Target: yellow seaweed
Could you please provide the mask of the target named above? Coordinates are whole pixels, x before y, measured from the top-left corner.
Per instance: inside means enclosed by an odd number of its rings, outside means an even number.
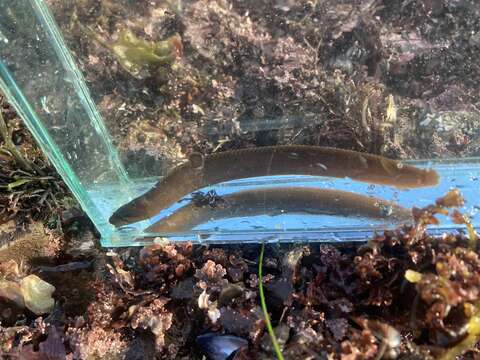
[[[111,44],[110,49],[124,69],[134,76],[139,76],[142,70],[149,68],[154,68],[159,66],[172,64],[180,51],[181,41],[179,35],[174,35],[163,41],[156,42],[150,41],[136,37],[130,30],[124,30],[119,35],[118,40]]]
[[[173,35],[166,39],[161,41],[151,41],[137,37],[133,32],[127,29],[120,32],[116,41],[110,42],[106,40],[88,27],[79,24],[79,26],[86,34],[111,52],[120,64],[128,73],[137,78],[143,78],[153,75],[156,70],[161,66],[171,65],[175,62],[176,58],[182,55],[183,49],[181,38],[178,34]]]

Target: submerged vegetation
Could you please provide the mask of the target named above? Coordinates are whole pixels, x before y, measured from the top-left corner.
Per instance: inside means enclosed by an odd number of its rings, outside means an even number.
[[[30,134],[25,129],[16,115],[7,105],[1,96],[0,99],[0,224],[13,219],[20,230],[32,220],[56,221],[52,217],[55,211],[70,207],[74,203],[65,185],[61,180],[59,176],[34,144]],[[0,249],[3,242],[0,238]]]
[[[480,148],[478,141],[478,89],[480,61],[476,55],[480,46],[477,34],[480,28],[478,7],[474,0],[354,1],[250,1],[205,0],[193,1],[143,1],[82,0],[67,2],[47,0],[87,80],[101,112],[107,115],[108,127],[131,169],[146,175],[155,174],[186,159],[195,152],[207,155],[218,151],[258,146],[292,145],[296,144],[330,146],[377,154],[397,159],[467,156],[476,156]],[[86,36],[85,27],[95,33]]]
[[[458,189],[449,192],[430,205],[412,210],[413,222],[375,235],[366,244],[330,243],[210,246],[185,243],[173,244],[160,239],[144,249],[97,249],[98,236],[87,217],[74,206],[67,190],[10,107],[3,103],[0,121],[0,357],[7,359],[180,359],[184,360],[309,359],[369,360],[386,359],[474,359],[480,357],[480,263],[478,238],[469,216],[458,209],[464,202]],[[383,156],[375,164],[388,173],[403,173],[401,162],[383,159],[437,158],[478,156],[480,150],[478,120],[478,85],[480,81],[480,10],[474,0],[256,1],[201,0],[195,1],[47,0],[84,75],[94,99],[105,118],[129,171],[145,177],[159,174],[188,158],[194,168],[204,167],[209,156],[242,148],[293,146],[334,147]],[[221,210],[226,200],[214,193],[193,193],[194,205]],[[432,235],[428,226],[440,223],[443,216],[450,216],[461,230]],[[346,163],[329,166],[346,169]],[[171,188],[178,191],[178,181]]]

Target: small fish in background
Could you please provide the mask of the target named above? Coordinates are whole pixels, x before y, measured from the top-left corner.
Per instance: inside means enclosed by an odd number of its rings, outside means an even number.
[[[205,156],[199,161],[198,156],[173,169],[151,189],[141,196],[122,206],[110,217],[109,222],[116,226],[122,226],[150,218],[166,208],[177,202],[187,195],[202,188],[228,181],[240,179],[267,176],[290,175],[304,175],[343,178],[349,178],[356,181],[395,187],[401,189],[435,186],[439,180],[438,174],[433,170],[419,168],[380,156],[352,151],[326,147],[293,145],[294,146],[278,146],[251,148],[221,152]]]

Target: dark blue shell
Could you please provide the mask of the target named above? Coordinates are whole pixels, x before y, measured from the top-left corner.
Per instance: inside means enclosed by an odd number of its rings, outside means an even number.
[[[201,335],[197,337],[196,341],[198,345],[202,350],[205,355],[211,360],[228,360],[233,355],[240,349],[248,346],[248,341],[242,338],[230,335],[218,335],[214,333],[206,333],[208,334]]]

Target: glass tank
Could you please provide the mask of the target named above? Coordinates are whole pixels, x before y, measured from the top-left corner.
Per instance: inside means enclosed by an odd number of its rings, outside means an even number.
[[[164,239],[210,243],[280,241],[362,241],[375,232],[413,223],[416,211],[456,188],[466,200],[461,210],[475,227],[479,224],[480,130],[479,91],[480,10],[474,1],[424,2],[421,8],[410,1],[344,1],[110,0],[3,0],[0,4],[0,86],[102,235],[103,246],[142,245]],[[464,226],[447,217],[430,226],[435,233],[453,229],[464,231]],[[435,22],[435,18],[458,18],[450,28],[447,21]]]

